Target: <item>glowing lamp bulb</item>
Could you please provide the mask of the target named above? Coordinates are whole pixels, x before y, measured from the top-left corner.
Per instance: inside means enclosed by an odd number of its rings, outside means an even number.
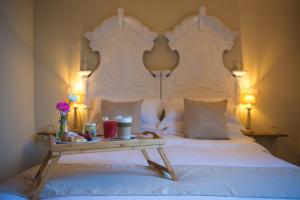
[[[77,91],[82,91],[83,89],[83,85],[80,81],[76,83],[74,88],[76,92]]]
[[[254,95],[252,94],[248,94],[244,95],[243,99],[243,103],[247,105],[246,106],[247,108],[251,108],[251,104],[252,105],[256,103],[256,99]]]

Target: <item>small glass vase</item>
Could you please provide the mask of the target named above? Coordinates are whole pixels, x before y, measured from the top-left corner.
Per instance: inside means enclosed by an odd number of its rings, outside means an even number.
[[[66,120],[62,122],[61,121],[59,122],[58,127],[56,134],[56,138],[57,140],[62,142],[65,141],[66,135],[67,137],[68,129],[67,120]]]

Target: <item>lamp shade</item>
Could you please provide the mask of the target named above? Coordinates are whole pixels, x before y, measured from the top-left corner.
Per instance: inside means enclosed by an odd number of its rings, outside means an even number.
[[[84,102],[84,98],[83,94],[77,93],[79,94],[74,94],[77,96],[78,100],[78,101],[72,104],[72,107],[76,107],[76,108],[80,107],[82,107],[80,108],[85,107]]]
[[[245,94],[243,97],[243,103],[246,104],[255,104],[256,102],[256,100],[255,95],[251,94]]]

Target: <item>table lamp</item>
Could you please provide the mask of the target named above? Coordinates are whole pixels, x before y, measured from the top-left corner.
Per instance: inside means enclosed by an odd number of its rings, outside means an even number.
[[[243,96],[242,103],[244,103],[246,105],[247,113],[247,117],[246,130],[244,130],[248,133],[252,133],[253,131],[251,129],[251,111],[252,107],[256,102],[256,100],[255,95],[251,94],[246,94]]]
[[[82,127],[82,123],[81,118],[78,124],[78,110],[79,108],[83,108],[87,107],[83,104],[83,95],[77,94],[76,95],[78,99],[78,101],[77,102],[72,104],[72,107],[74,110],[73,123],[72,130],[77,131],[81,131]]]

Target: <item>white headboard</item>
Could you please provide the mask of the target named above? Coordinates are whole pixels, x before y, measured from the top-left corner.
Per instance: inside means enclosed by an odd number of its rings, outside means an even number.
[[[85,36],[89,39],[92,50],[100,52],[101,61],[100,65],[93,73],[89,79],[87,85],[88,90],[86,97],[90,98],[87,102],[96,96],[101,96],[101,98],[112,99],[134,99],[146,97],[159,97],[159,87],[158,82],[145,67],[143,61],[143,55],[146,50],[151,50],[153,46],[153,42],[157,35],[155,32],[151,32],[148,28],[144,26],[137,20],[131,17],[123,15],[123,9],[118,9],[118,15],[106,19],[100,26],[96,27],[94,31],[86,33]]]
[[[237,34],[229,29],[220,21],[214,17],[205,15],[205,8],[201,7],[198,16],[192,16],[187,18],[174,28],[173,32],[168,32],[164,35],[169,39],[169,45],[172,50],[177,50],[179,57],[179,64],[165,81],[163,85],[163,94],[164,98],[175,97],[186,97],[195,98],[210,97],[214,98],[217,97],[230,99],[236,104],[236,91],[237,84],[235,79],[229,71],[225,67],[223,61],[223,54],[225,50],[229,50],[233,47],[233,42]]]

